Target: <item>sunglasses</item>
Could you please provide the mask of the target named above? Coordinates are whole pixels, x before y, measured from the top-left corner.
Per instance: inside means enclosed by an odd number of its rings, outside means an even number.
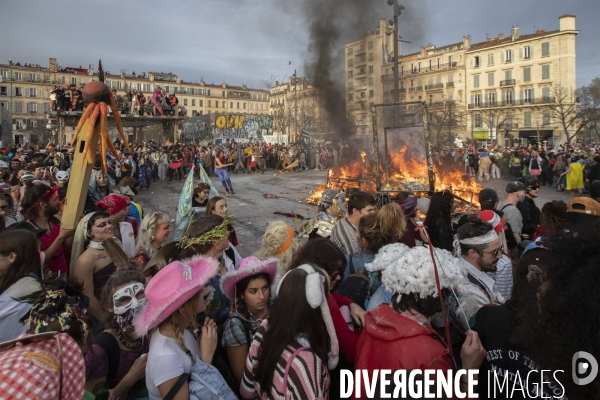
[[[492,251],[486,252],[488,251],[483,251],[483,253],[486,253],[492,255],[494,257],[496,257],[498,254],[498,252],[504,252],[504,246],[502,246]]]
[[[538,188],[541,186],[537,185],[532,185],[534,186],[530,186],[529,189],[534,190],[540,189]]]

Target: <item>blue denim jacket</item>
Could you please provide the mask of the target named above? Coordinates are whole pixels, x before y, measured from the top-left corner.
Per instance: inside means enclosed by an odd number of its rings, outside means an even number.
[[[189,384],[190,400],[237,400],[237,397],[229,387],[220,373],[214,366],[204,363],[196,356],[196,361],[191,370],[191,376]]]

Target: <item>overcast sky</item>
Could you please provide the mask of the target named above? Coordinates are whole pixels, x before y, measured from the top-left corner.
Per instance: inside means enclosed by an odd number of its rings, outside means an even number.
[[[368,27],[377,28],[379,18],[391,19],[392,9],[385,0],[103,0],[68,1],[64,0],[0,0],[0,60],[48,65],[48,57],[57,57],[59,65],[77,67],[96,63],[101,57],[106,70],[116,74],[122,68],[129,72],[158,71],[173,72],[186,81],[196,81],[202,78],[208,83],[238,85],[245,84],[251,87],[261,87],[261,81],[273,76],[280,78],[289,77],[297,68],[299,77],[305,73],[305,65],[314,55],[309,44],[309,28],[316,17],[326,15],[332,19],[331,28],[340,34],[333,47],[341,50],[344,44],[358,39]],[[600,0],[399,0],[406,8],[401,17],[400,35],[413,44],[403,44],[402,53],[408,54],[429,43],[439,46],[461,41],[463,35],[470,34],[473,41],[482,41],[499,33],[509,34],[511,26],[519,25],[522,34],[532,33],[536,29],[555,30],[559,28],[559,16],[567,12],[577,16],[577,86],[585,85],[600,74]],[[330,10],[324,13],[322,4],[331,4]],[[339,53],[334,60],[339,63]]]

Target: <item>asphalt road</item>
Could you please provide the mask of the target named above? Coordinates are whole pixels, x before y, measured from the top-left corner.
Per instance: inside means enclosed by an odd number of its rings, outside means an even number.
[[[288,174],[281,174],[274,177],[274,170],[261,174],[229,174],[236,194],[227,198],[229,214],[236,217],[234,222],[239,242],[238,250],[243,257],[251,255],[260,248],[261,238],[269,222],[275,220],[282,220],[293,226],[293,219],[280,215],[274,214],[275,211],[296,214],[309,218],[313,217],[317,211],[317,207],[303,203],[316,185],[327,180],[327,171],[318,171],[311,170]],[[166,212],[174,219],[183,183],[172,183],[160,182],[151,184],[150,190],[142,189],[134,200],[142,205],[145,213],[159,210]],[[544,203],[555,199],[567,202],[575,196],[570,193],[557,191],[550,187],[540,187],[540,197],[535,201],[540,209]],[[505,196],[505,188],[508,181],[504,179],[491,179],[481,183],[485,187],[492,188],[498,192],[500,200]],[[223,198],[224,190],[218,178],[212,176],[211,181]],[[274,198],[264,198],[265,194],[270,195]]]

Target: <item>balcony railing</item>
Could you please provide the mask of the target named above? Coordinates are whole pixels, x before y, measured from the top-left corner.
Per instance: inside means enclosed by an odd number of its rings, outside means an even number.
[[[417,87],[413,87],[409,88],[409,92],[423,91],[423,87],[421,86],[415,86]]]
[[[455,86],[454,82],[447,82],[446,85],[446,87],[453,87]]]
[[[468,105],[468,109],[496,108],[497,107],[510,107],[518,105],[533,105],[550,104],[555,102],[555,97],[542,97],[540,98],[527,99],[515,100],[507,100],[505,99],[501,101],[492,101],[475,103],[471,103]]]
[[[425,90],[443,89],[444,86],[443,83],[434,83],[436,84],[431,84],[425,85]]]
[[[406,93],[406,88],[399,88],[398,91],[398,93]],[[392,94],[394,94],[394,89],[391,89],[389,93]]]
[[[512,79],[508,80],[504,80],[500,81],[500,86],[512,86],[516,85],[516,81],[515,79]]]

